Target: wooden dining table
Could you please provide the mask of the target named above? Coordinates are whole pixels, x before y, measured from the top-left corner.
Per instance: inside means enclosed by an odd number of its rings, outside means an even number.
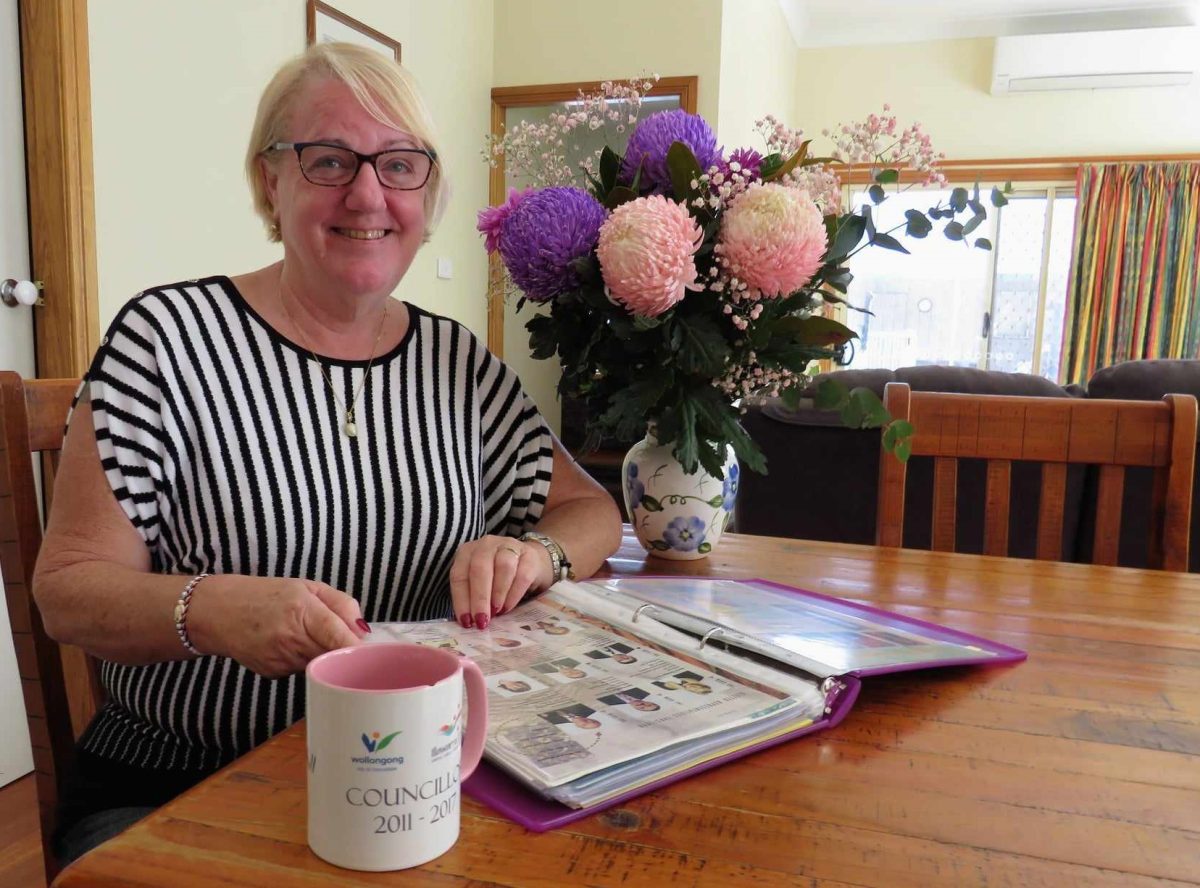
[[[731,535],[706,559],[682,563],[648,558],[627,530],[623,546],[603,570],[610,575],[668,574],[770,579],[935,622],[1029,651],[1027,661],[1016,665],[935,669],[866,679],[857,704],[842,724],[719,767],[552,831],[533,834],[477,802],[464,800],[460,840],[448,853],[417,869],[377,874],[339,869],[317,858],[306,845],[305,734],[300,722],[68,867],[54,884],[60,888],[367,885],[574,886],[829,886],[1109,886],[1127,888],[1200,884],[1200,575]]]

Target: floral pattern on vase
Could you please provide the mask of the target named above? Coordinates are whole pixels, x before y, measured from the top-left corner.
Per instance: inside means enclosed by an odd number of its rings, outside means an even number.
[[[737,494],[740,471],[732,446],[727,447],[727,457],[723,467],[724,479],[710,475],[701,467],[696,473],[686,474],[673,454],[673,444],[659,444],[651,429],[643,440],[634,445],[626,455],[622,469],[623,491],[627,512],[639,541],[652,556],[676,560],[690,560],[706,557],[717,545],[731,517]]]

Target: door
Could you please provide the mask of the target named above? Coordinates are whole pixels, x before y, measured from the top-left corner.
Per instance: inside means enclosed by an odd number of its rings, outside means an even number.
[[[28,279],[30,272],[28,219],[27,215],[18,13],[15,0],[0,2],[0,278]],[[32,770],[32,761],[20,682],[18,676],[7,607],[0,607],[0,785],[6,784]],[[27,377],[34,375],[32,309],[25,306],[10,308],[0,304],[0,369],[12,369]]]

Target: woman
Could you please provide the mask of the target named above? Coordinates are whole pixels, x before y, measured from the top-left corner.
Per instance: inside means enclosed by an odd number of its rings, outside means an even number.
[[[246,161],[256,208],[283,251],[283,261],[235,278],[215,277],[146,290],[119,311],[94,361],[71,419],[34,589],[50,635],[99,656],[109,700],[81,740],[78,770],[63,804],[58,850],[70,859],[304,715],[303,668],[315,655],[361,641],[371,622],[451,617],[476,628],[572,571],[586,576],[616,549],[620,524],[613,502],[566,455],[511,372],[460,325],[389,298],[440,215],[447,191],[427,113],[404,69],[377,53],[347,45],[323,44],[282,67],[261,97]]]

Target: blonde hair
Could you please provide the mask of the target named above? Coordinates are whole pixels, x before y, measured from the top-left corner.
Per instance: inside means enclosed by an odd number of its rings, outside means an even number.
[[[448,182],[442,169],[431,118],[411,76],[399,63],[376,51],[348,43],[316,43],[283,65],[268,84],[260,99],[245,159],[245,170],[251,189],[254,209],[266,226],[269,240],[281,241],[280,231],[258,160],[264,156],[269,164],[279,162],[269,147],[279,141],[290,141],[288,130],[293,112],[304,110],[293,108],[297,95],[311,82],[327,79],[339,81],[350,89],[364,110],[384,125],[408,133],[437,159],[424,190],[425,240],[429,239],[443,212],[449,193]]]

